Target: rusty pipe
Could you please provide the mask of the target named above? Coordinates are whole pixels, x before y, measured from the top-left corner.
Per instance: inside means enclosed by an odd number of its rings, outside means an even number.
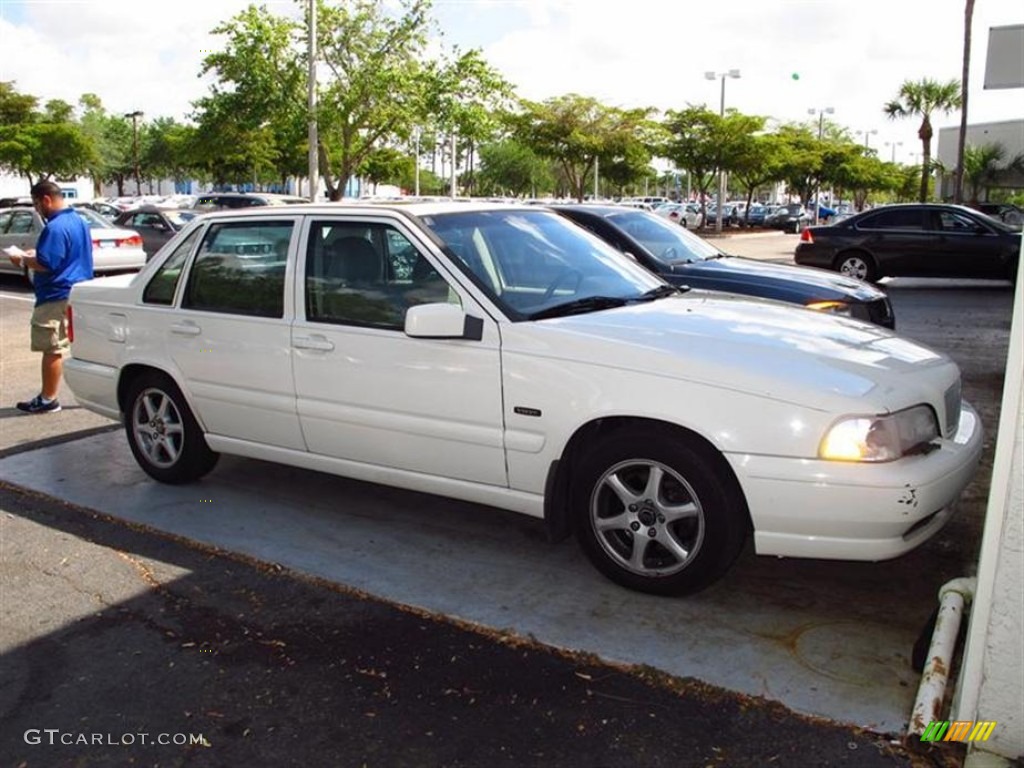
[[[948,582],[939,589],[939,609],[925,665],[908,728],[908,735],[921,735],[931,721],[940,720],[950,668],[964,608],[972,600],[976,587],[976,579],[971,577],[961,577]]]

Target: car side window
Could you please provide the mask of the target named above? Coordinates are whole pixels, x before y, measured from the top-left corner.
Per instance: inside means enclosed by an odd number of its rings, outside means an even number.
[[[31,211],[14,211],[7,229],[7,234],[28,234],[32,232],[33,228],[33,217]]]
[[[179,280],[185,263],[202,229],[198,228],[177,247],[173,253],[161,266],[145,288],[143,295],[143,303],[171,306],[173,302]]]
[[[184,308],[243,315],[279,318],[283,316],[284,285],[288,251],[293,225],[290,221],[261,221],[257,223],[242,222],[216,223],[208,228],[190,271],[182,304]]]
[[[986,231],[984,227],[977,222],[964,215],[958,213],[947,211],[940,211],[938,217],[939,227],[943,232],[974,233],[982,232]]]
[[[894,209],[879,212],[862,220],[858,228],[863,229],[889,229],[912,230],[925,230],[923,211],[919,209]]]
[[[306,261],[305,290],[306,317],[309,321],[399,330],[403,328],[407,309],[415,304],[458,301],[458,297],[431,263],[402,232],[388,225],[332,221],[317,221],[311,226]]]
[[[9,224],[12,217],[12,211],[0,211],[0,234],[4,234]]]

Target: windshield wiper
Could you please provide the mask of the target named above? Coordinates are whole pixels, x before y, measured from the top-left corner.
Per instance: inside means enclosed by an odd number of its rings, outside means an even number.
[[[627,305],[630,301],[621,297],[601,296],[590,296],[550,307],[533,313],[529,315],[529,320],[537,320],[583,313]]]
[[[660,285],[642,294],[636,301],[650,301],[681,293],[690,290],[689,286]]]

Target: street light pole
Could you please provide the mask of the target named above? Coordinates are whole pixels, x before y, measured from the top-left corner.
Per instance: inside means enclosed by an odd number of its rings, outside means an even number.
[[[891,146],[891,162],[895,165],[896,149],[897,146],[902,146],[904,142],[885,142],[886,146]]]
[[[870,148],[869,141],[870,135],[874,134],[878,134],[878,129],[872,129],[870,130],[866,129],[857,132],[863,134],[864,138],[864,148]]]
[[[318,193],[319,182],[318,151],[318,123],[316,114],[317,104],[316,76],[317,40],[317,11],[316,0],[309,0],[308,7],[308,59],[307,82],[307,120],[309,198],[311,202],[316,202]]]
[[[820,143],[823,137],[823,123],[825,114],[834,114],[835,110],[832,106],[822,108],[808,108],[808,115],[818,114],[818,131],[817,138]],[[813,221],[815,225],[819,225],[820,211],[820,171],[816,178],[815,192],[814,211]]]
[[[719,167],[718,199],[716,206],[716,233],[722,233],[724,207],[726,192],[726,173]],[[720,117],[724,117],[725,91],[725,82],[727,78],[739,79],[741,75],[739,69],[731,69],[726,72],[718,73],[711,71],[705,72],[705,79],[710,80],[721,79],[720,111]]]
[[[144,112],[137,110],[124,115],[132,120],[133,132],[133,162],[134,176],[136,183],[136,194],[141,196],[141,190],[140,173],[138,157],[138,118],[143,116]]]

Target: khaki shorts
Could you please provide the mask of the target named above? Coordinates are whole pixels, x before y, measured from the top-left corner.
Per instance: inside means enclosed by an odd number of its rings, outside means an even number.
[[[33,311],[31,319],[31,351],[63,355],[69,354],[70,348],[70,342],[67,335],[67,300],[58,300],[44,303],[36,306]]]

